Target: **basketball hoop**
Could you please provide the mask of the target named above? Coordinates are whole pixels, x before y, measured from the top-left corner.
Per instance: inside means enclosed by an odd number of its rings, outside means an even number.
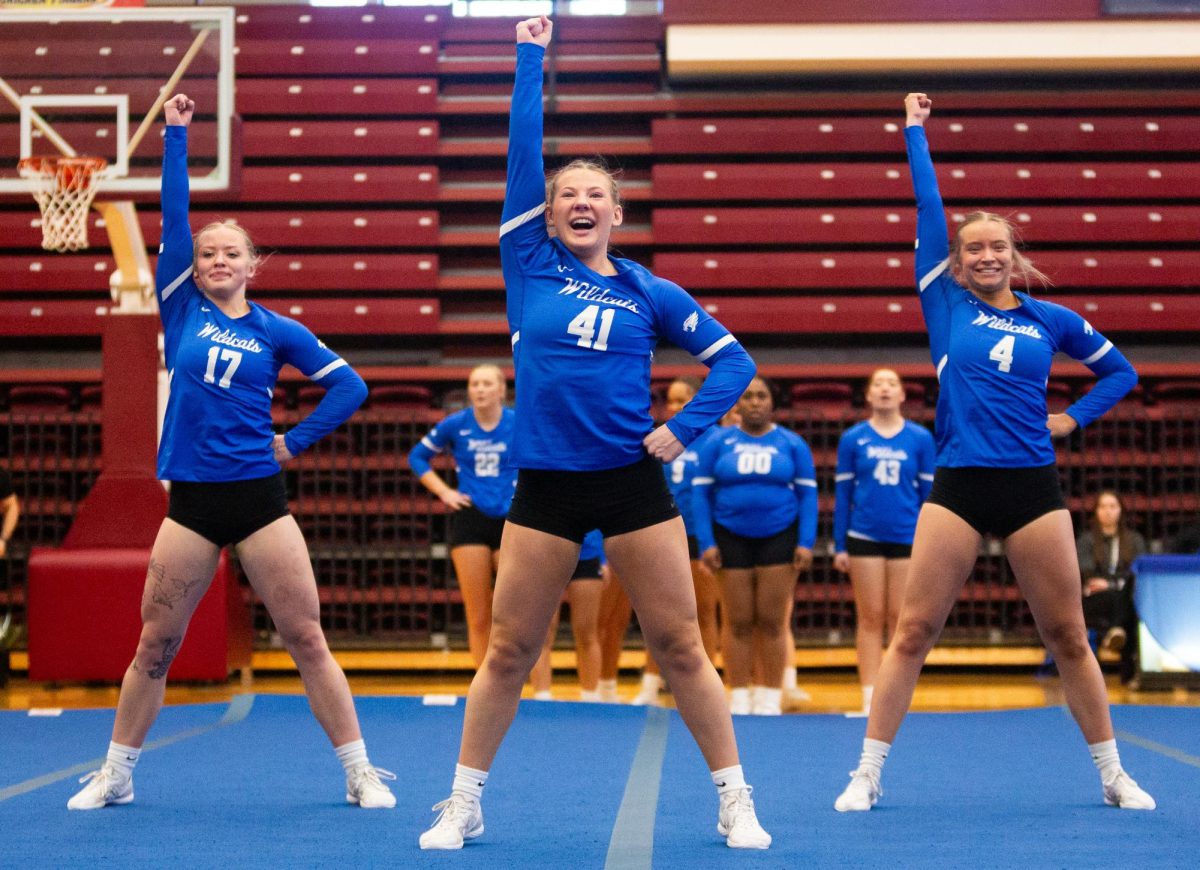
[[[22,158],[18,163],[19,174],[26,180],[42,214],[43,249],[62,252],[86,249],[88,245],[87,234],[87,219],[90,206],[95,196],[97,183],[108,162],[98,157],[64,157],[43,156]]]

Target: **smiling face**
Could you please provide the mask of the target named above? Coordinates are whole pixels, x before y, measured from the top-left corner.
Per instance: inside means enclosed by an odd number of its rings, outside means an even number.
[[[196,284],[208,296],[219,299],[228,300],[244,294],[247,281],[253,276],[258,261],[250,249],[245,233],[238,227],[218,225],[202,230],[197,237],[195,248],[194,272]]]
[[[1009,291],[1013,265],[1013,247],[1010,228],[1002,221],[983,219],[964,224],[959,230],[954,268],[955,277],[972,292],[985,299]]]
[[[888,369],[878,369],[872,376],[868,384],[866,395],[866,401],[874,411],[892,411],[899,408],[905,398],[905,394],[901,380],[897,373]]]
[[[606,255],[612,229],[623,222],[623,208],[616,202],[613,180],[607,173],[595,168],[580,167],[566,169],[555,176],[547,206],[547,221],[557,236],[576,257],[585,262],[593,258]]]

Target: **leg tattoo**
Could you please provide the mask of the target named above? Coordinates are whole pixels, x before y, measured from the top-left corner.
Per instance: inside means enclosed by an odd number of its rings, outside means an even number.
[[[175,638],[166,638],[163,642],[163,651],[159,661],[149,670],[148,675],[151,679],[161,679],[165,677],[173,660],[177,654],[181,645],[182,637]]]
[[[164,564],[151,559],[148,571],[149,576],[155,580],[151,593],[152,601],[165,606],[169,609],[173,609],[174,605],[185,599],[193,588],[203,582],[202,580],[185,581],[178,578],[167,578]]]

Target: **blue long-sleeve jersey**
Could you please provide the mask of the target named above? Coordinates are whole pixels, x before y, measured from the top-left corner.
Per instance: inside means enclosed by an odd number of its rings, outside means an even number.
[[[949,245],[947,223],[923,126],[913,125],[904,130],[918,213],[916,279],[940,388],[935,424],[938,466],[1035,467],[1054,463],[1055,453],[1047,425],[1046,385],[1055,353],[1061,351],[1088,366],[1099,378],[1092,390],[1065,411],[1083,427],[1105,413],[1137,383],[1137,373],[1121,353],[1078,314],[1064,307],[1014,292],[1021,305],[1008,311],[994,308],[961,286],[948,272]]]
[[[683,289],[628,260],[612,258],[617,275],[601,275],[588,268],[558,240],[550,238],[545,220],[546,198],[542,151],[542,46],[518,44],[516,78],[511,109],[506,192],[500,231],[500,248],[514,361],[517,423],[514,456],[516,467],[567,470],[600,470],[630,465],[645,455],[642,440],[654,428],[650,412],[650,374],[654,348],[660,339],[670,340],[712,369],[701,390],[667,425],[685,447],[735,403],[755,373],[753,362],[740,344]]]
[[[156,270],[156,291],[164,334],[164,352],[169,384],[169,397],[158,455],[157,474],[163,480],[213,482],[244,480],[269,476],[281,470],[272,449],[271,398],[281,367],[289,363],[328,390],[315,410],[284,436],[289,451],[295,456],[345,421],[367,397],[366,385],[353,369],[300,324],[249,301],[249,314],[231,319],[205,297],[193,280],[193,242],[188,219],[187,128],[176,124],[165,129],[162,195],[162,240]]]
[[[774,426],[761,436],[751,436],[735,426],[723,429],[701,443],[697,470],[694,477],[692,506],[695,523],[695,532],[701,551],[714,547],[713,522],[744,537],[763,538],[778,534],[792,524],[798,525],[798,545],[811,549],[815,543],[818,511],[817,484],[811,451],[802,437],[784,427]]]
[[[409,453],[408,460],[413,473],[418,477],[430,470],[430,459],[449,446],[455,459],[458,490],[471,498],[472,505],[488,516],[498,518],[506,516],[512,501],[516,479],[516,469],[511,463],[515,414],[510,408],[503,409],[499,423],[489,431],[481,428],[472,408],[468,407],[448,416],[428,433]]]
[[[843,433],[838,446],[836,473],[836,495],[834,517],[835,552],[845,552],[847,536],[886,543],[911,544],[920,508],[931,490],[935,464],[935,446],[933,436],[923,427],[908,420],[894,436],[884,437],[867,421],[862,421]]]

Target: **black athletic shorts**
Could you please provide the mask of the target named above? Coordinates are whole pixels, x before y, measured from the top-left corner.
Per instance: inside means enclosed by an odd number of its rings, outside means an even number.
[[[907,544],[873,541],[847,536],[847,554],[852,557],[882,557],[886,559],[905,559],[911,556],[912,544]]]
[[[583,559],[578,562],[575,570],[570,581],[583,580],[598,580],[602,579],[601,565],[601,560],[598,558]]]
[[[690,561],[696,561],[700,559],[701,554],[697,537],[693,535],[688,535],[687,538],[689,557]]]
[[[168,518],[222,547],[237,543],[276,520],[289,514],[283,471],[265,478],[226,482],[199,482],[173,481],[170,488]]]
[[[505,517],[490,517],[472,505],[450,513],[448,545],[451,549],[459,546],[476,545],[486,546],[493,550],[499,550]]]
[[[782,531],[774,535],[762,538],[741,536],[728,530],[719,524],[713,523],[714,538],[721,555],[722,567],[728,569],[748,569],[760,566],[792,564],[798,539],[798,529],[796,523],[791,523]]]
[[[507,518],[510,522],[580,543],[589,531],[598,528],[606,539],[638,530],[681,516],[667,485],[662,463],[648,455],[631,465],[600,471],[566,471],[523,469],[519,471],[515,495]]]
[[[1045,514],[1065,508],[1056,465],[1037,467],[1013,468],[971,467],[937,467],[928,501],[954,512],[981,534],[990,534],[1003,539]]]

